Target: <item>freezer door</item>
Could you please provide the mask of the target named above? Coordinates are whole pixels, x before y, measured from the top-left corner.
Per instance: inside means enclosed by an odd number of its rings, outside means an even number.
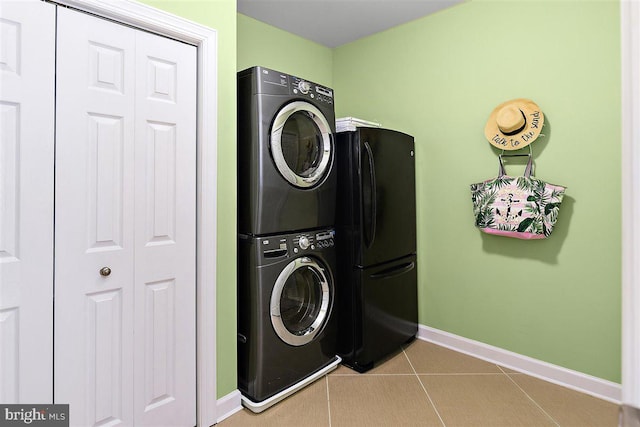
[[[415,256],[410,256],[396,261],[361,271],[361,295],[362,313],[361,324],[355,327],[361,331],[356,341],[354,367],[358,370],[364,371],[370,368],[377,362],[391,353],[400,349],[401,345],[415,337],[417,330],[418,311],[417,304],[417,268]]]
[[[384,129],[361,128],[358,142],[354,147],[357,151],[355,157],[359,163],[357,170],[359,177],[361,193],[355,202],[360,203],[361,225],[361,235],[357,243],[361,249],[356,251],[356,265],[366,267],[402,257],[416,252],[416,220],[414,138],[403,133]]]

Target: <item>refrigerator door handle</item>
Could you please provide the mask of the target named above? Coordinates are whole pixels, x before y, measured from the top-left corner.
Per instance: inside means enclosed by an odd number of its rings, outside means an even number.
[[[371,200],[370,224],[369,237],[366,243],[367,248],[371,248],[375,239],[376,230],[377,204],[376,186],[375,165],[373,157],[372,149],[367,141],[365,141],[364,144],[367,154],[370,172]]]
[[[408,263],[402,264],[399,266],[393,267],[371,275],[370,278],[373,279],[379,279],[388,278],[400,275],[412,270],[415,268],[415,262],[412,261]]]

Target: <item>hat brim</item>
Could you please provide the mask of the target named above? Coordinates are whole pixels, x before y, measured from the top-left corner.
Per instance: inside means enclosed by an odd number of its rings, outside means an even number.
[[[528,99],[515,99],[503,103],[497,106],[490,115],[485,128],[485,136],[490,144],[502,150],[519,150],[529,145],[539,137],[544,123],[544,116],[538,105]],[[512,105],[519,109],[524,114],[525,120],[525,125],[523,129],[516,133],[512,134],[505,134],[498,127],[496,118],[499,111],[507,105]]]

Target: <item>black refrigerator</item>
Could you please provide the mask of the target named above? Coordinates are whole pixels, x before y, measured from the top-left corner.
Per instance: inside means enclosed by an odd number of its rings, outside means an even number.
[[[336,157],[338,177],[338,192],[336,234],[338,238],[338,275],[336,283],[336,300],[338,304],[339,332],[339,352],[344,364],[360,372],[366,371],[413,339],[417,332],[417,274],[416,241],[415,162],[414,137],[400,132],[377,128],[360,128],[356,131],[338,133],[336,140]]]

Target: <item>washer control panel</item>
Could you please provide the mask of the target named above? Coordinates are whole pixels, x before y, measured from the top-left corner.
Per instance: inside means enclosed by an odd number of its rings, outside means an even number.
[[[293,238],[293,251],[295,254],[311,250],[322,249],[332,247],[335,245],[334,239],[335,235],[335,230],[331,229],[317,232],[305,232],[296,234]]]
[[[335,230],[328,230],[326,231],[320,232],[316,234],[317,247],[324,248],[333,247],[335,243],[334,244]]]
[[[308,231],[276,236],[260,237],[255,238],[257,246],[259,262],[269,262],[302,254],[307,254],[316,251],[320,251],[334,247],[335,243],[335,229],[326,229],[324,230]],[[248,235],[240,237],[247,239]]]

